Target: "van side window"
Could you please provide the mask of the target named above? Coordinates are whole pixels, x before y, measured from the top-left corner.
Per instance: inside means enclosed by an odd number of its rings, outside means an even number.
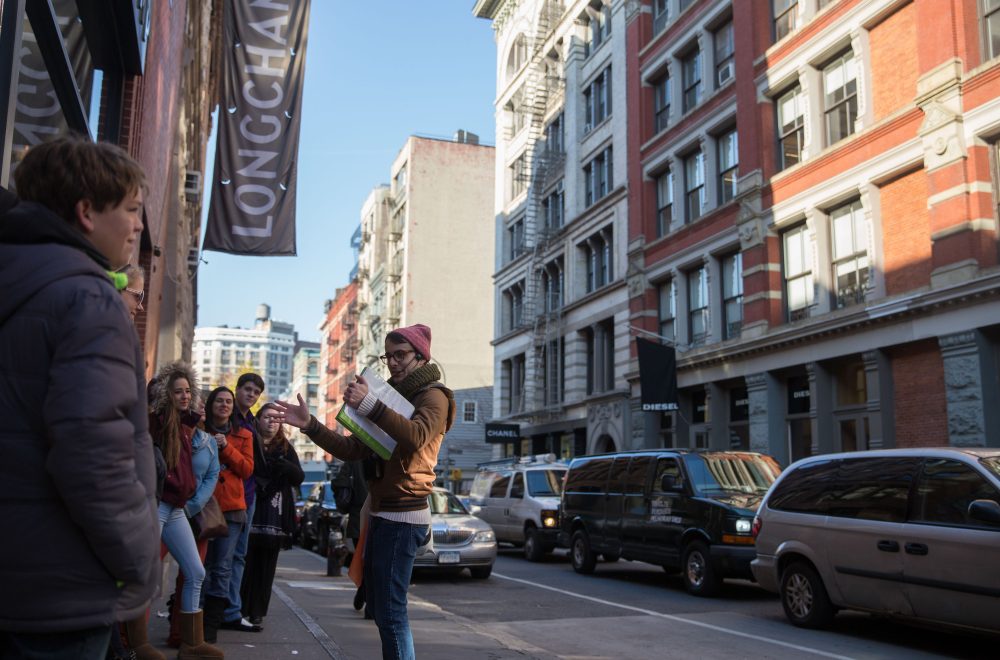
[[[506,498],[508,486],[511,478],[511,473],[507,472],[498,474],[491,486],[489,496],[491,498]]]
[[[913,513],[910,519],[916,522],[973,527],[983,527],[984,523],[969,518],[968,513],[969,504],[976,499],[990,499],[1000,503],[1000,493],[979,474],[971,468],[958,461],[943,459],[927,459],[924,464],[917,486]]]
[[[519,498],[523,499],[524,495],[524,484],[523,473],[519,472],[514,475],[510,491],[510,498]]]
[[[644,494],[646,484],[649,474],[651,465],[654,457],[650,456],[634,456],[629,463],[627,472],[624,480],[623,493],[628,494],[639,495]]]
[[[569,492],[586,493],[602,493],[604,489],[612,462],[611,458],[601,458],[582,461],[579,465],[575,462],[568,475],[565,490]]]
[[[833,485],[838,471],[840,461],[831,461],[818,462],[803,466],[788,473],[775,488],[768,501],[768,508],[792,512],[826,515],[828,490]]]
[[[901,522],[905,520],[909,491],[919,465],[919,459],[881,458],[862,458],[841,461],[836,480],[832,487],[828,486],[830,495],[827,502],[827,515],[890,522]]]
[[[629,460],[629,456],[619,456],[614,458],[608,481],[607,490],[612,493],[618,493],[623,492],[622,483],[628,467]]]
[[[675,484],[679,486],[683,484],[684,478],[677,460],[673,458],[660,458],[657,463],[652,490],[655,493],[664,493],[661,489],[662,481],[664,476],[671,476],[675,479]]]
[[[487,471],[480,471],[475,478],[470,493],[470,501],[480,502],[488,496],[493,479],[497,476],[495,472]]]

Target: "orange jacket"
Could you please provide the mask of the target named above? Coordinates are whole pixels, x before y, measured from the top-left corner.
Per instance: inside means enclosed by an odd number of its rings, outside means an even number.
[[[244,480],[252,475],[254,466],[253,435],[248,429],[235,427],[235,424],[226,438],[228,442],[226,447],[220,450],[220,460],[221,468],[214,494],[223,512],[239,510],[247,510],[244,492]]]

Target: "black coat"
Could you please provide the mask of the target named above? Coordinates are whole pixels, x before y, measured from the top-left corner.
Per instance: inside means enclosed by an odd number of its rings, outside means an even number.
[[[0,546],[0,630],[38,632],[78,630],[130,619],[145,611],[157,585],[159,543],[153,450],[147,426],[142,349],[123,303],[106,272],[106,261],[78,230],[37,203],[21,203],[0,215],[0,339],[0,511],[5,536]]]
[[[255,441],[254,478],[256,482],[255,507],[250,533],[250,542],[256,545],[261,544],[276,547],[283,545],[290,538],[295,526],[295,508],[296,495],[304,477],[297,454],[289,443],[284,450],[277,448],[266,450]]]

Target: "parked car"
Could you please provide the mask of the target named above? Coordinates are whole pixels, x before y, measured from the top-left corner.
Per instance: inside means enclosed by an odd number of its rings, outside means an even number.
[[[484,579],[490,577],[497,554],[497,542],[493,529],[485,522],[470,514],[455,495],[442,488],[435,488],[428,498],[431,511],[433,542],[433,549],[415,557],[414,569],[443,569],[468,568],[473,578]]]
[[[470,492],[470,510],[478,517],[489,523],[496,533],[498,541],[510,543],[523,548],[525,557],[530,561],[539,561],[556,547],[558,532],[558,505],[567,468],[566,463],[557,461],[554,453],[528,457],[481,463]]]
[[[337,510],[330,481],[322,481],[314,484],[313,488],[307,497],[302,510],[300,530],[301,546],[305,549],[314,549],[323,556],[327,553],[330,530],[343,530],[345,520],[343,514]]]
[[[758,556],[751,566],[761,586],[779,594],[788,620],[798,626],[814,628],[829,624],[837,609],[854,609],[1000,633],[1000,449],[920,448],[843,453],[806,458],[789,467],[768,493],[754,521]]]
[[[573,568],[580,573],[593,573],[599,554],[608,562],[623,558],[661,565],[667,571],[681,571],[686,589],[694,595],[711,596],[719,591],[723,578],[751,578],[750,561],[756,556],[750,527],[759,502],[780,471],[778,464],[768,455],[749,452],[667,449],[637,451],[575,458],[570,464],[562,496],[560,523],[560,544],[570,548]]]
[[[312,481],[307,482],[303,482],[300,486],[298,494],[299,496],[295,504],[295,525],[293,533],[293,543],[301,543],[302,512],[305,502],[317,482]]]

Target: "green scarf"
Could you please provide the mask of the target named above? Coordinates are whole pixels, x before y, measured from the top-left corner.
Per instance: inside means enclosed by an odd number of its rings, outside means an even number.
[[[390,383],[396,390],[406,398],[410,400],[412,396],[424,387],[429,384],[440,380],[441,374],[437,365],[431,364],[425,364],[412,372],[399,383]]]

